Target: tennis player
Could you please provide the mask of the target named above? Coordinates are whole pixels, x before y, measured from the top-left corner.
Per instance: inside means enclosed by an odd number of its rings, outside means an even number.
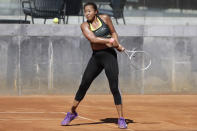
[[[124,47],[118,43],[118,36],[115,30],[111,20],[109,16],[107,15],[98,15],[98,13],[97,6],[93,3],[89,2],[84,5],[84,14],[87,19],[87,22],[83,22],[81,25],[81,29],[83,33],[84,36],[90,41],[91,47],[93,51],[92,57],[91,57],[83,75],[81,83],[75,97],[73,104],[71,108],[71,112],[68,112],[66,116],[62,122],[61,121],[61,125],[67,125],[78,116],[76,110],[80,102],[81,102],[85,95],[92,82],[101,72],[104,69],[109,82],[111,92],[112,92],[114,100],[115,105],[117,109],[118,115],[119,116],[118,123],[119,128],[127,128],[127,125],[123,116],[123,111],[121,95],[118,86],[118,77],[119,71],[117,59],[117,55],[115,49],[116,49],[121,52],[124,51]]]

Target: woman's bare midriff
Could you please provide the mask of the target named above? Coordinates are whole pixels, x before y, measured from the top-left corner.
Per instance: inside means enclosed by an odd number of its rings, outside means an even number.
[[[93,50],[100,50],[108,48],[109,47],[103,44],[95,44],[91,43],[91,46]]]

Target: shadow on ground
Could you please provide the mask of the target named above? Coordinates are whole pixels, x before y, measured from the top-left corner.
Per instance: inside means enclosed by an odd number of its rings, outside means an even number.
[[[99,119],[101,120],[97,122],[83,123],[75,124],[66,125],[69,126],[74,126],[87,125],[92,125],[99,124],[112,123],[117,124],[118,122],[118,118],[107,118],[103,119]],[[134,123],[134,121],[129,119],[126,119],[126,122],[127,124]]]

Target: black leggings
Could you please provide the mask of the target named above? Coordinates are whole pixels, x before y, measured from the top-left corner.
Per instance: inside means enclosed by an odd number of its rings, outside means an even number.
[[[84,73],[82,79],[82,81],[78,90],[76,94],[75,99],[77,101],[81,101],[84,97],[93,80],[100,74],[103,69],[105,70],[105,73],[108,79],[110,87],[110,89],[113,95],[114,101],[115,104],[118,105],[122,104],[121,96],[120,92],[118,88],[118,77],[119,71],[118,67],[117,56],[116,51],[112,48],[108,48],[106,49],[95,51],[93,51],[92,57],[91,57]]]

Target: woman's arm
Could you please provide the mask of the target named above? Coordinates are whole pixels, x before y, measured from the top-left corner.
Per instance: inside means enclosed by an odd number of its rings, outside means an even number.
[[[91,43],[104,44],[108,46],[112,45],[114,42],[114,41],[111,37],[110,39],[108,38],[96,37],[93,32],[89,29],[89,24],[86,22],[85,22],[81,24],[81,29],[84,35],[90,42]]]
[[[124,47],[120,44],[118,39],[118,35],[114,27],[110,17],[107,15],[103,15],[101,16],[105,21],[105,22],[108,26],[110,30],[110,32],[112,36],[113,39],[114,37],[115,41],[113,44],[114,47],[119,51],[123,51],[124,49]]]

